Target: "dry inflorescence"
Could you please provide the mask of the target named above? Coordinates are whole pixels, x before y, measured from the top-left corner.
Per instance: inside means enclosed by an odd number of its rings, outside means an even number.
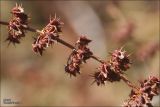
[[[20,43],[20,39],[25,36],[25,31],[24,27],[27,27],[28,25],[28,15],[24,13],[24,8],[23,10],[22,5],[17,5],[16,3],[16,5],[11,11],[12,17],[10,21],[9,20],[8,31],[8,38],[5,40],[8,41],[10,42],[8,43],[12,42],[13,44],[18,43]]]
[[[132,88],[131,95],[130,93],[129,99],[124,102],[124,106],[126,107],[130,107],[135,106],[133,107],[147,106],[151,107],[152,106],[151,101],[153,98],[153,96],[159,95],[160,91],[160,80],[159,78],[150,76],[149,78],[141,82],[140,83],[140,87],[134,86],[132,82],[131,82],[125,77],[125,73],[124,72],[129,69],[131,65],[131,60],[130,62],[129,55],[121,48],[116,50],[109,54],[112,56],[110,57],[109,61],[104,61],[94,55],[92,51],[89,49],[88,44],[92,41],[86,37],[88,36],[80,36],[74,46],[63,40],[59,36],[62,31],[62,28],[63,22],[59,21],[61,20],[55,16],[54,18],[51,17],[49,22],[41,31],[30,27],[28,25],[28,16],[25,12],[24,14],[24,8],[23,10],[22,5],[17,5],[16,3],[16,6],[12,9],[11,14],[12,12],[12,17],[8,24],[8,22],[6,22],[0,21],[0,24],[7,25],[8,25],[8,37],[6,40],[13,43],[13,44],[18,43],[20,43],[20,39],[25,36],[25,34],[26,30],[38,33],[38,37],[37,37],[32,45],[34,53],[40,53],[38,54],[42,55],[46,48],[53,44],[56,41],[73,50],[69,57],[67,61],[67,63],[65,67],[65,72],[69,74],[71,75],[69,76],[77,76],[77,74],[80,74],[80,67],[82,63],[86,63],[86,60],[92,58],[97,61],[101,63],[100,67],[97,68],[98,71],[91,75],[94,79],[94,83],[96,82],[98,86],[100,85],[104,85],[106,81],[113,82],[123,80],[128,86]]]
[[[102,63],[100,67],[99,67],[97,72],[95,72],[93,76],[95,80],[94,82],[98,83],[96,84],[98,85],[105,84],[105,81],[113,82],[118,81],[122,80],[121,79],[121,75],[123,75],[125,70],[129,69],[131,62],[129,59],[129,55],[127,55],[125,51],[122,51],[122,47],[121,49],[115,50],[112,54],[111,52],[111,57],[109,61],[106,63]]]
[[[127,107],[133,107],[131,106],[138,107],[145,107],[143,106],[147,107],[145,106],[149,107],[153,107],[151,103],[151,101],[153,98],[153,96],[156,96],[160,94],[160,79],[156,77],[152,76],[151,75],[148,79],[144,79],[146,80],[140,82],[140,87],[137,89],[132,89],[130,94],[129,96],[130,98],[124,102],[124,106]]]
[[[65,71],[71,75],[76,76],[77,73],[80,74],[80,64],[84,63],[82,62],[86,63],[86,60],[90,58],[93,54],[87,46],[89,42],[90,44],[91,40],[90,40],[84,36],[81,36],[78,40],[75,45],[75,50],[74,48],[68,59],[67,64],[65,67]]]
[[[59,37],[59,33],[63,32],[62,31],[62,28],[61,30],[63,23],[64,22],[61,22],[59,18],[56,18],[56,15],[54,18],[50,18],[50,21],[48,25],[42,29],[42,30],[38,37],[36,38],[35,39],[34,43],[32,45],[34,53],[35,52],[40,54],[41,55],[42,55],[44,50],[55,42],[55,37],[59,38],[57,37]]]

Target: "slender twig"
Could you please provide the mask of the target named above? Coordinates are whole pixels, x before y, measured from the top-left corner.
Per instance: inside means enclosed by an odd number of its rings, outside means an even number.
[[[71,49],[75,49],[75,47],[67,42],[57,37],[54,37],[54,39],[58,42]],[[24,29],[29,31],[34,32],[41,33],[41,31],[37,29],[27,26],[26,28],[24,25]],[[93,55],[90,57],[101,63],[102,63],[106,62],[97,57]],[[9,25],[9,23],[4,21],[0,21],[0,24],[5,25]]]
[[[105,63],[106,62],[97,57],[93,55],[92,54],[91,58],[96,60],[101,63]]]
[[[25,30],[27,30],[33,32],[41,33],[41,31],[37,29],[31,28],[33,27],[25,26],[27,27],[23,26]],[[4,21],[0,21],[0,24],[3,25],[9,25],[9,23]]]
[[[134,85],[132,84],[134,83],[130,83],[132,82],[128,80],[124,75],[120,74],[121,79],[130,87],[135,89],[139,89]]]
[[[67,42],[55,36],[54,39],[58,42],[67,47],[71,49],[75,49],[75,47]],[[136,89],[138,88],[132,84],[131,81],[128,80],[124,75],[120,75],[122,80],[130,87]],[[28,26],[26,28],[24,25],[24,29],[32,32],[43,33],[39,30]],[[102,60],[101,59],[94,55],[92,55],[91,58],[103,64],[104,63],[106,62]],[[9,25],[9,23],[8,22],[0,21],[0,24],[3,25]]]
[[[0,24],[4,25],[8,25],[9,23],[8,22],[0,21]]]
[[[67,42],[57,37],[54,37],[55,40],[65,46],[71,49],[75,49],[75,47]],[[137,87],[132,84],[124,75],[120,75],[122,80],[126,83],[129,87],[137,89]],[[39,30],[28,26],[26,28],[24,25],[24,29],[32,32],[43,33]],[[102,60],[101,59],[94,55],[92,55],[91,58],[103,64],[104,63],[106,62]],[[0,24],[3,25],[9,25],[9,23],[4,21],[0,21]]]
[[[25,27],[23,28],[29,31],[34,32],[41,33],[41,31],[33,28],[31,27]]]
[[[87,46],[90,41],[91,43],[91,40],[90,40],[84,36],[80,36],[79,40],[77,41],[75,45],[73,45],[65,41],[58,36],[59,32],[63,31],[62,30],[61,28],[63,24],[64,23],[59,20],[61,19],[56,17],[52,18],[50,15],[50,20],[46,27],[41,30],[33,28],[30,26],[28,26],[28,15],[24,13],[24,9],[23,9],[22,5],[17,5],[16,3],[16,5],[11,11],[12,15],[12,19],[8,22],[2,21],[0,19],[0,25],[3,25],[8,26],[8,38],[5,40],[14,43],[12,44],[19,43],[20,43],[20,39],[25,36],[26,31],[28,31],[33,32],[38,34],[38,38],[35,38],[35,42],[32,44],[33,50],[33,51],[42,55],[42,54],[46,47],[47,47],[51,44],[53,44],[55,40],[56,41],[72,50],[72,52],[69,56],[68,60],[67,61],[67,65],[65,65],[65,72],[70,74],[71,77],[71,75],[76,76],[77,73],[80,74],[80,65],[87,60],[91,58],[101,63],[100,67],[99,67],[97,72],[96,72],[91,76],[94,78],[94,82],[92,83],[96,82],[98,86],[104,84],[105,84],[106,81],[113,82],[122,80],[126,85],[132,89],[131,92],[130,97],[129,99],[125,101],[123,106],[152,106],[151,101],[153,97],[154,96],[159,94],[158,89],[159,91],[159,87],[158,87],[160,83],[158,78],[154,77],[149,77],[149,79],[144,81],[140,82],[140,87],[139,87],[134,84],[129,80],[127,78],[124,72],[122,71],[125,71],[130,68],[131,60],[130,62],[129,56],[131,55],[128,55],[121,49],[114,50],[111,54],[111,56],[110,60],[106,61],[102,60],[98,57],[93,54]],[[112,3],[111,6],[112,10],[124,19],[126,19],[125,18],[119,9]]]

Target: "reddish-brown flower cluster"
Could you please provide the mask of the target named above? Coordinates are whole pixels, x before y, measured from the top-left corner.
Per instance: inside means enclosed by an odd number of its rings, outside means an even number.
[[[118,50],[115,50],[112,54],[111,52],[111,57],[110,62],[112,66],[115,66],[113,67],[115,71],[122,72],[120,71],[125,71],[130,68],[131,63],[129,59],[129,55],[126,54],[126,51],[122,51],[122,48]]]
[[[134,90],[132,89],[130,96],[129,94],[130,98],[124,102],[124,106],[127,107],[143,107],[145,106],[152,107],[151,100],[154,98],[152,97],[160,94],[160,79],[156,77],[152,76],[149,77],[149,78],[141,82],[140,83],[140,88]]]
[[[77,42],[76,43],[75,48],[68,59],[67,64],[65,67],[65,71],[71,75],[76,76],[77,73],[80,74],[80,63],[81,65],[83,61],[85,63],[87,59],[89,59],[91,56],[93,54],[87,46],[89,42],[90,44],[91,40],[87,39],[85,36],[81,36]]]
[[[48,46],[49,46],[53,44],[55,40],[55,36],[57,38],[59,37],[59,33],[62,32],[61,27],[62,29],[63,22],[61,22],[59,18],[53,17],[55,18],[50,18],[50,21],[48,25],[44,28],[42,30],[38,37],[36,38],[35,39],[34,43],[32,45],[34,53],[35,52],[40,54],[41,56],[43,52]]]
[[[98,72],[95,72],[93,76],[95,80],[94,82],[96,82],[98,86],[102,84],[104,85],[105,83],[105,81],[109,81],[112,82],[116,81],[120,81],[121,78],[120,77],[112,68],[112,66],[108,63],[104,63],[98,68]]]
[[[22,37],[26,36],[25,35],[25,32],[24,27],[25,29],[28,25],[28,18],[27,14],[24,13],[24,10],[21,5],[17,5],[16,3],[16,6],[12,9],[11,14],[12,12],[12,18],[9,23],[8,28],[9,29],[8,34],[9,34],[7,39],[6,40],[7,42],[8,40],[10,44],[11,41],[14,45],[16,43],[20,43],[21,36]]]
[[[109,61],[106,63],[101,64],[100,68],[99,66],[97,73],[96,71],[93,76],[95,80],[93,81],[97,83],[97,85],[105,84],[105,81],[111,81],[109,82],[120,81],[121,79],[120,73],[121,74],[123,74],[123,71],[127,71],[125,70],[129,69],[131,63],[128,57],[130,56],[128,55],[127,55],[125,51],[122,51],[122,48],[118,50],[115,50],[112,54],[111,52],[111,57],[110,61]]]

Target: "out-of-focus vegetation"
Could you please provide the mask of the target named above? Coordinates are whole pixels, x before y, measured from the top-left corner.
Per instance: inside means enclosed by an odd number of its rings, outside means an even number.
[[[133,63],[130,70],[127,71],[126,74],[129,80],[136,84],[138,80],[141,80],[151,75],[159,76],[160,67],[159,64],[159,39],[160,7],[160,2],[157,0],[147,1],[114,1],[57,1],[6,1],[0,1],[0,9],[1,11],[0,20],[9,21],[11,16],[10,12],[16,3],[22,3],[26,13],[28,13],[31,19],[29,25],[38,29],[42,29],[49,21],[49,16],[56,14],[64,22],[63,33],[60,37],[72,44],[77,40],[78,36],[82,34],[93,40],[91,44],[89,45],[95,54],[102,58],[107,60],[109,56],[108,52],[123,46],[126,51],[132,54],[131,59]],[[42,57],[32,51],[31,45],[33,41],[33,37],[38,35],[32,32],[27,32],[26,37],[22,39],[21,44],[15,46],[13,45],[9,45],[5,42],[4,42],[7,37],[7,26],[0,26],[1,45],[1,103],[3,106],[3,99],[7,98],[19,101],[19,105],[34,106],[101,106],[118,106],[122,105],[124,100],[127,99],[131,89],[123,82],[109,83],[102,87],[95,86],[97,84],[91,85],[93,80],[89,75],[93,73],[100,64],[97,62],[91,59],[81,66],[81,74],[75,78],[74,77],[70,78],[66,73],[65,75],[64,66],[71,51],[71,50],[58,43],[47,49]],[[153,100],[153,105],[158,106],[160,98],[156,96]]]

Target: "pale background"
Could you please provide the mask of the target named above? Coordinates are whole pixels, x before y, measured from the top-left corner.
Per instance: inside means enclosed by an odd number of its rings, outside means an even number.
[[[137,81],[146,78],[150,75],[159,76],[159,47],[152,53],[154,54],[144,58],[139,53],[143,53],[142,47],[146,48],[150,46],[149,44],[159,44],[159,22],[160,24],[159,4],[158,0],[146,1],[107,1],[68,1],[17,1],[17,3],[22,3],[26,13],[27,13],[31,16],[30,25],[35,28],[41,29],[48,23],[50,14],[54,16],[55,12],[64,23],[62,38],[72,44],[74,44],[79,35],[83,34],[94,41],[89,46],[94,53],[95,54],[103,59],[108,60],[109,58],[108,52],[112,51],[123,46],[128,53],[132,53],[131,59],[133,63],[131,68],[126,72],[128,79],[137,85]],[[19,101],[21,105],[14,105],[17,106],[88,106],[121,106],[126,98],[127,99],[131,89],[122,81],[120,82],[111,83],[107,82],[105,86],[96,87],[96,84],[91,85],[93,80],[89,75],[96,71],[96,68],[101,64],[91,59],[81,66],[81,75],[71,78],[64,72],[64,66],[71,51],[71,50],[58,43],[46,49],[43,56],[36,55],[32,50],[31,44],[33,43],[33,37],[38,35],[32,32],[27,32],[26,37],[21,40],[21,44],[14,46],[12,45],[8,46],[8,43],[4,42],[7,37],[7,26],[1,26],[0,30],[1,42],[0,40],[1,52],[1,103],[4,107],[8,105],[3,104],[3,99],[9,98],[15,101]],[[0,9],[1,11],[0,20],[7,21],[11,18],[10,10],[16,5],[16,1],[4,1],[0,1]],[[159,97],[154,97],[152,104],[158,106]],[[150,52],[153,48],[149,48]],[[148,54],[147,50],[144,54]]]

